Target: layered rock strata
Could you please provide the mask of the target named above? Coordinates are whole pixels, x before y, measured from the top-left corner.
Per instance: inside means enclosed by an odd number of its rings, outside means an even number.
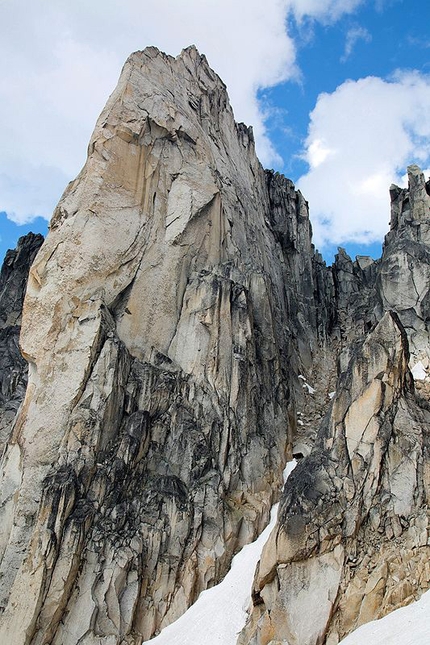
[[[186,49],[176,60],[152,48],[131,55],[91,137],[87,165],[66,190],[54,214],[48,236],[30,272],[22,324],[21,347],[29,366],[29,386],[2,461],[1,543],[1,639],[19,644],[139,644],[181,614],[203,589],[217,582],[226,572],[233,554],[266,525],[286,460],[291,455],[295,418],[296,374],[312,364],[312,353],[317,346],[318,292],[315,288],[307,204],[287,179],[263,171],[255,155],[252,130],[234,121],[224,85],[194,48]]]

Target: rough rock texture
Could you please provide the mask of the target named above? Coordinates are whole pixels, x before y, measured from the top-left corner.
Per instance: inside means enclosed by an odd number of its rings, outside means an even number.
[[[428,531],[429,462],[428,457],[429,387],[425,381],[415,391],[409,368],[429,366],[429,188],[416,166],[409,169],[409,190],[392,187],[393,218],[381,261],[361,257],[353,262],[341,249],[331,269],[312,247],[307,203],[289,180],[261,167],[255,155],[252,130],[234,120],[223,83],[193,47],[174,59],[151,47],[128,58],[116,88],[95,126],[84,168],[66,190],[54,214],[48,236],[31,268],[22,318],[21,349],[29,365],[28,387],[2,456],[0,480],[0,642],[31,645],[140,645],[187,609],[201,591],[222,579],[235,552],[264,528],[278,490],[285,461],[293,454],[304,457],[283,494],[278,523],[265,549],[254,583],[254,606],[240,644],[331,645],[356,626],[410,600],[429,586]],[[2,370],[2,385],[18,404],[24,387],[12,389],[7,364]]]
[[[304,397],[296,374],[311,366],[319,335],[325,334],[315,273],[307,204],[287,179],[262,169],[255,155],[252,130],[234,121],[224,85],[194,48],[186,49],[176,60],[151,47],[130,57],[92,135],[86,166],[64,194],[54,214],[47,239],[31,269],[22,324],[21,347],[29,366],[29,386],[3,459],[1,493],[1,641],[13,638],[14,644],[53,645],[140,643],[180,615],[202,590],[224,576],[233,554],[266,525],[287,457],[291,455],[296,403]]]
[[[393,309],[397,311],[401,320],[407,331],[410,344],[411,355],[415,361],[422,360],[425,368],[429,368],[430,344],[430,236],[430,180],[426,183],[423,174],[416,165],[408,167],[409,189],[401,189],[392,185],[390,191],[392,206],[392,212],[389,232],[386,237],[382,262],[377,281],[379,301],[379,310]]]
[[[415,389],[410,369],[419,360],[426,369],[429,364],[428,309],[430,282],[429,245],[430,201],[423,175],[415,165],[408,169],[409,189],[391,188],[393,214],[381,261],[376,262],[360,257],[354,262],[341,250],[332,269],[336,295],[336,316],[333,327],[332,351],[339,354],[339,378],[327,416],[323,419],[312,451],[294,471],[282,496],[278,522],[266,545],[254,579],[253,605],[248,622],[238,640],[238,645],[272,645],[286,642],[290,645],[333,645],[355,628],[419,597],[430,585],[430,529],[429,525],[430,465],[430,388],[426,381],[418,383]]]
[[[22,357],[19,350],[19,337],[22,309],[29,269],[43,241],[43,236],[30,233],[20,238],[16,249],[8,251],[4,260],[0,275],[0,455],[9,436],[12,422],[24,395],[27,383],[27,363]]]
[[[323,424],[313,451],[295,470],[281,503],[278,525],[266,544],[255,580],[254,609],[247,627],[237,643],[264,644],[286,640],[291,645],[312,645],[324,642],[333,643],[359,625],[380,616],[408,601],[430,586],[428,531],[428,509],[430,486],[428,463],[430,412],[418,405],[413,392],[413,383],[408,367],[407,338],[396,314],[387,313],[357,351],[342,376],[328,417]]]

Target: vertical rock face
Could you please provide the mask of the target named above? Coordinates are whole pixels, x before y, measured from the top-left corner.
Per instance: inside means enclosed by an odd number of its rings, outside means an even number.
[[[263,645],[286,642],[290,645],[334,645],[345,635],[357,627],[413,600],[430,587],[429,497],[430,493],[429,449],[430,445],[429,386],[425,381],[414,385],[409,367],[414,367],[419,359],[422,369],[429,366],[428,303],[430,286],[428,229],[430,222],[430,201],[423,175],[415,165],[408,169],[409,189],[391,188],[392,206],[391,230],[386,237],[382,259],[376,262],[360,257],[354,262],[341,250],[332,268],[336,307],[331,348],[338,354],[340,374],[332,402],[320,427],[312,452],[296,468],[282,497],[278,523],[265,547],[254,581],[253,606],[248,622],[238,640],[238,645]]]
[[[390,308],[397,311],[402,322],[408,332],[411,354],[415,360],[424,360],[425,367],[429,367],[428,358],[430,351],[429,336],[430,322],[430,180],[426,183],[423,175],[416,165],[408,167],[409,189],[401,189],[392,185],[390,192],[392,203],[392,215],[390,225],[390,232],[386,235],[385,247],[378,279],[379,306],[381,310]]]
[[[0,274],[0,455],[9,436],[12,422],[24,395],[27,382],[27,364],[21,355],[18,346],[22,309],[29,269],[43,241],[43,236],[30,233],[19,240],[16,250],[11,250],[7,252]]]
[[[53,216],[50,233],[31,270],[22,320],[21,349],[29,364],[29,386],[2,461],[1,544],[1,639],[15,644],[140,643],[183,612],[200,592],[224,576],[234,552],[256,535],[266,523],[286,459],[290,455],[295,424],[295,373],[310,365],[325,323],[317,330],[318,311],[307,205],[288,180],[262,170],[256,157],[251,129],[235,124],[224,85],[193,47],[174,59],[151,47],[128,58],[117,87],[96,124],[85,168],[65,192]]]
[[[93,133],[84,169],[66,190],[54,214],[50,232],[31,268],[22,318],[21,349],[29,367],[28,388],[11,431],[7,407],[17,409],[24,390],[23,362],[7,354],[0,368],[5,446],[0,471],[0,641],[22,645],[139,645],[184,612],[202,590],[222,579],[235,552],[266,525],[287,458],[306,455],[284,490],[277,525],[266,546],[254,581],[252,613],[238,643],[258,645],[287,641],[291,645],[333,644],[356,626],[406,602],[429,586],[428,507],[429,490],[428,387],[425,382],[415,391],[409,367],[429,365],[429,189],[417,167],[411,167],[409,190],[391,189],[393,216],[381,261],[359,256],[354,263],[341,249],[331,269],[312,247],[307,203],[287,178],[262,169],[255,155],[252,130],[234,120],[224,85],[193,46],[174,59],[152,48],[131,55]],[[5,344],[16,352],[22,293],[18,252],[8,256],[0,288]],[[29,237],[27,257],[32,257],[41,240]]]

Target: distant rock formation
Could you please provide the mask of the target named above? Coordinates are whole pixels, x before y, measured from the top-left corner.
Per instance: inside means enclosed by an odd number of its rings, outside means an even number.
[[[254,579],[253,607],[247,624],[239,638],[238,645],[265,645],[287,641],[291,645],[333,645],[357,627],[414,600],[430,587],[429,505],[430,501],[430,389],[428,379],[414,384],[410,368],[420,364],[425,374],[429,366],[430,226],[430,191],[418,166],[408,168],[409,189],[391,188],[392,208],[391,231],[387,234],[381,261],[373,262],[359,258],[353,263],[343,251],[338,254],[333,269],[341,343],[338,348],[340,373],[331,405],[321,424],[312,451],[296,468],[282,497],[278,522],[266,545]]]
[[[24,396],[27,383],[27,362],[22,358],[19,348],[19,337],[22,309],[29,269],[43,241],[43,236],[31,233],[19,239],[16,250],[9,250],[4,260],[0,275],[0,455],[9,436],[12,423],[18,408]]]
[[[266,526],[287,459],[304,456],[282,497],[278,523],[264,551],[254,582],[254,606],[239,641],[243,645],[334,643],[359,624],[412,599],[428,587],[427,509],[429,489],[427,384],[415,390],[409,367],[429,367],[429,196],[418,168],[410,167],[410,190],[392,188],[393,218],[381,261],[360,257],[354,262],[341,250],[333,267],[327,267],[312,245],[307,202],[290,181],[274,171],[264,171],[255,156],[252,129],[235,123],[224,85],[193,46],[174,59],[152,48],[131,55],[96,125],[83,171],[67,188],[52,218],[50,231],[31,268],[22,318],[21,347],[29,366],[28,387],[12,429],[10,410],[16,411],[24,393],[25,367],[18,355],[0,363],[0,422],[6,444],[0,468],[0,640],[20,645],[139,645],[183,613],[201,591],[223,578],[234,554]],[[21,303],[12,285],[25,283],[15,263],[0,285],[0,317],[18,333]]]

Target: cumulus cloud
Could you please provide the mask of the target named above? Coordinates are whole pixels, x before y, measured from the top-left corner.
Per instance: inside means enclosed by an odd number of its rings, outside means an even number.
[[[232,0],[126,0],[122,3],[115,0],[73,0],[41,0],[36,3],[25,0],[0,3],[0,21],[2,25],[2,38],[0,42],[0,121],[3,125],[0,159],[0,209],[19,222],[28,220],[35,214],[49,217],[61,191],[59,185],[77,174],[85,159],[86,146],[96,119],[116,82],[123,63],[130,52],[153,44],[176,56],[184,46],[195,44],[227,84],[236,118],[254,126],[258,153],[264,165],[280,161],[265,129],[264,114],[257,100],[257,90],[296,77],[295,44],[285,29],[287,17],[292,11],[298,21],[306,16],[319,20],[330,21],[354,10],[362,0]],[[50,181],[48,168],[53,169]]]
[[[346,36],[344,52],[343,56],[341,57],[341,61],[344,62],[350,57],[357,42],[361,40],[367,43],[372,40],[372,36],[366,28],[358,26],[355,26],[350,28],[347,32]]]
[[[389,215],[388,189],[392,182],[401,183],[406,166],[414,162],[428,168],[430,161],[430,77],[411,71],[399,72],[389,80],[373,77],[343,83],[331,94],[321,94],[311,115],[305,155],[310,170],[298,180],[298,186],[310,202],[315,242],[320,249],[326,244],[350,241],[369,243],[381,240],[388,229]]]

